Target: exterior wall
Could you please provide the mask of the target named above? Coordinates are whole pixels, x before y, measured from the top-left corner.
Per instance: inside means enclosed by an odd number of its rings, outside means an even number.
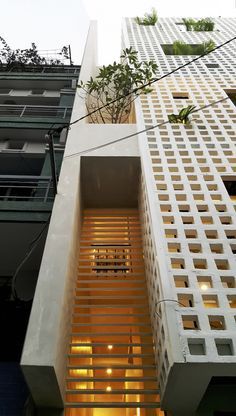
[[[212,376],[231,376],[235,374],[236,364],[235,310],[232,302],[236,294],[234,272],[236,264],[234,254],[236,214],[234,204],[227,192],[222,180],[226,178],[235,180],[236,161],[235,156],[235,128],[236,110],[232,101],[228,100],[193,115],[193,121],[190,126],[168,124],[143,134],[139,142],[143,174],[141,199],[143,216],[145,253],[154,335],[156,342],[156,353],[163,407],[178,414],[195,412]],[[235,89],[235,47],[234,42],[153,85],[153,92],[147,96],[141,96],[140,101],[136,106],[138,130],[166,121],[168,114],[179,112],[181,108],[191,105],[198,107],[226,97],[225,90]],[[182,32],[176,22],[180,23],[181,19],[161,19],[156,26],[139,26],[131,19],[126,19],[123,31],[123,40],[126,46],[132,46],[139,51],[140,60],[155,59],[159,66],[157,77],[165,74],[182,64],[191,60],[192,56],[165,56],[160,45],[173,43],[176,39],[195,44],[211,39],[218,45],[234,36],[236,23],[234,19],[215,19],[217,29],[213,32]],[[189,99],[174,99],[173,92],[188,92]],[[203,281],[210,282],[207,291],[203,292],[200,286]],[[232,276],[233,287],[226,287],[225,281]],[[198,327],[189,329],[187,321],[195,321]],[[221,344],[228,344],[228,354],[222,351]],[[218,63],[218,68],[208,68],[207,64]],[[216,300],[211,309],[206,307],[206,303]],[[220,327],[214,329],[214,320],[221,322]]]

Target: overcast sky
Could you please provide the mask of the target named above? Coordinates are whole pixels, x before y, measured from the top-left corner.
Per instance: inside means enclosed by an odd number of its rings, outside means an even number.
[[[0,36],[4,37],[12,48],[22,48],[29,47],[31,42],[35,42],[39,49],[55,49],[70,44],[72,49],[72,56],[76,64],[80,63],[90,19],[96,19],[99,23],[99,51],[100,63],[108,63],[108,56],[111,60],[119,57],[120,45],[120,25],[121,17],[141,15],[155,7],[160,17],[173,16],[203,17],[218,16],[236,17],[236,0],[130,0],[10,0],[6,1],[0,0],[3,4],[1,8],[1,29]]]

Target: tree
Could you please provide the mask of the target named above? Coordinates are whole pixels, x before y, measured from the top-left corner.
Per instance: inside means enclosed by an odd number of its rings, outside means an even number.
[[[150,87],[145,87],[145,85],[152,81],[157,69],[157,64],[153,61],[138,62],[138,52],[131,47],[123,50],[120,63],[115,62],[107,66],[102,66],[99,70],[98,75],[94,78],[91,77],[89,81],[85,83],[81,82],[78,87],[83,92],[82,96],[85,100],[88,113],[95,111],[95,113],[90,116],[90,120],[94,123],[124,123],[128,120],[132,107],[133,101],[141,94],[146,94],[152,91]],[[134,89],[144,87],[137,91],[133,92]],[[99,110],[100,106],[106,106],[103,109]]]
[[[44,65],[63,65],[63,62],[59,59],[47,59],[44,57],[40,56],[35,43],[32,43],[30,48],[24,49],[17,49],[13,50],[7,43],[4,38],[0,37],[0,42],[2,43],[2,47],[0,50],[0,68],[4,66],[4,70],[13,68],[18,69],[23,69],[27,65],[39,66]],[[59,53],[64,59],[69,59],[69,54],[68,47],[64,46]]]

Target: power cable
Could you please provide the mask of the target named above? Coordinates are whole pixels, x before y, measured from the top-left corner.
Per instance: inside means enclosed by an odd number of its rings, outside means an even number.
[[[138,135],[162,126],[167,124],[171,122],[168,120],[155,125],[151,126],[139,131],[123,137],[117,139],[101,145],[95,146],[91,148],[65,156],[64,159],[72,157],[77,156],[96,150],[103,148],[109,145],[117,143],[130,138],[134,137]],[[229,96],[225,98],[221,99],[192,111],[192,113],[196,113],[212,106],[225,101],[229,99]]]
[[[13,298],[16,300],[21,300],[17,294],[16,287],[16,283],[18,275],[19,272],[25,263],[31,255],[34,250],[37,246],[44,234],[44,233],[48,226],[50,221],[51,215],[51,213],[49,217],[40,231],[38,235],[30,242],[26,254],[17,267],[17,268],[12,278],[12,286],[11,284]]]
[[[57,123],[53,123],[49,129],[48,134],[50,134],[54,131],[60,133],[64,128],[68,128],[73,125],[86,118],[98,111],[114,103],[119,100],[124,98],[165,78],[206,56],[215,51],[235,40],[236,36],[232,38],[219,45],[210,51],[199,56],[167,73],[158,78],[156,78],[148,83],[136,88],[132,91],[100,107],[72,122],[59,127],[57,129],[53,129],[53,126]],[[156,125],[147,128],[135,133],[115,140],[105,144],[101,145],[79,152],[66,156],[64,158],[68,158],[83,154],[95,150],[99,149],[118,142],[131,138],[137,135],[162,126],[170,122],[168,120]],[[34,240],[34,243],[31,242],[30,247],[24,258],[17,268],[13,276],[12,286],[12,290],[13,294],[17,297],[15,289],[16,278],[18,273],[25,262],[28,259],[40,240],[43,234],[45,227]],[[197,112],[221,102],[226,101],[229,97],[219,100],[193,111],[192,113]],[[49,223],[50,217],[45,225]]]
[[[169,76],[180,70],[204,57],[208,56],[210,53],[214,52],[219,49],[236,39],[236,36],[232,38],[217,46],[210,51],[206,53],[204,53],[196,57],[184,64],[183,64],[158,78],[156,78],[149,82],[141,86],[134,89],[134,90],[115,99],[106,104],[103,105],[92,111],[70,123],[69,124],[68,126],[71,126],[86,118],[103,109],[108,106],[109,106],[117,101],[122,99],[139,91],[145,88],[150,86],[156,82],[160,81]]]

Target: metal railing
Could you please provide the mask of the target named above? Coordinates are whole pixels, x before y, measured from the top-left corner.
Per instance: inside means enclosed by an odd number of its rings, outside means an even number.
[[[52,106],[27,105],[12,105],[0,104],[0,117],[10,116],[11,117],[21,117],[19,118],[28,117],[53,117],[65,119],[71,117],[72,107]]]
[[[3,64],[1,65],[0,66],[0,72],[17,73],[20,75],[25,72],[30,73],[57,74],[79,75],[80,70],[80,66],[79,65],[75,66],[65,65],[38,65],[40,66],[27,64],[19,68],[19,66],[15,66],[8,67],[7,65]]]
[[[47,176],[32,176],[10,175],[0,175],[0,201],[19,201],[42,202],[52,202],[54,199],[54,194],[53,190],[51,177]]]

